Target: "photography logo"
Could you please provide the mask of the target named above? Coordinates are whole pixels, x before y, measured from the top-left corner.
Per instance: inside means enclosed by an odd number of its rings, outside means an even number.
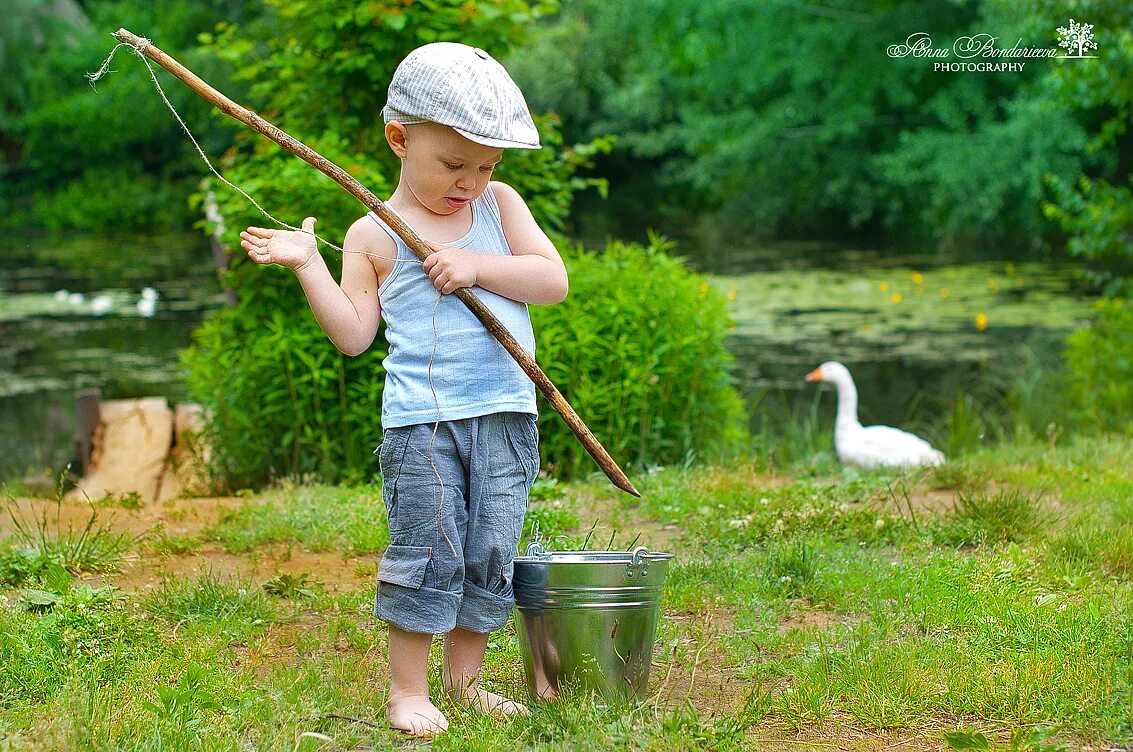
[[[1026,64],[1024,60],[1044,58],[1073,59],[1088,59],[1098,57],[1087,53],[1098,49],[1093,37],[1093,25],[1071,19],[1067,27],[1057,27],[1058,41],[1057,47],[1037,47],[1025,45],[1020,37],[1012,46],[1005,46],[994,34],[980,33],[957,38],[950,47],[935,47],[930,34],[923,32],[916,32],[908,36],[903,43],[889,45],[886,50],[887,56],[895,58],[919,58],[933,61],[933,71],[941,72],[979,71],[984,72],[1022,72]],[[1060,48],[1066,53],[1059,55]]]
[[[1093,40],[1093,25],[1084,23],[1078,23],[1071,17],[1068,27],[1058,27],[1057,32],[1059,36],[1058,46],[1066,49],[1069,54],[1057,56],[1061,58],[1096,58],[1096,55],[1086,55],[1085,52],[1097,49],[1097,45]]]

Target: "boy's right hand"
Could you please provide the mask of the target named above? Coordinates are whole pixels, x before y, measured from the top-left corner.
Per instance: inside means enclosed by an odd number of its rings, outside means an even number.
[[[249,227],[241,233],[241,246],[248,251],[248,257],[259,265],[276,264],[295,270],[299,270],[318,255],[317,246],[314,234],[315,217],[306,217],[303,222],[301,231],[292,231]]]

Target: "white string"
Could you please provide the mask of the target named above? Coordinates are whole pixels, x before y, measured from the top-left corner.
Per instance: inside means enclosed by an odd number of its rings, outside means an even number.
[[[436,354],[439,337],[437,331],[436,312],[443,298],[443,293],[438,290],[437,298],[433,308],[432,319],[433,340],[431,353],[427,366],[427,382],[434,398],[436,410],[436,416],[428,448],[427,457],[431,465],[440,489],[437,516],[438,527],[454,556],[459,555],[452,541],[449,537],[444,525],[443,513],[445,502],[445,485],[436,465],[434,457],[434,449],[437,433],[441,419],[441,413],[439,399],[433,384],[432,369]]]

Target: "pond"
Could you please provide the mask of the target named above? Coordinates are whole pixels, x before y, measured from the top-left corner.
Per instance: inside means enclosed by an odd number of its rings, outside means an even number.
[[[1068,332],[1088,322],[1094,301],[1080,290],[1075,267],[1065,264],[1010,261],[949,261],[933,256],[894,256],[878,251],[800,243],[733,251],[727,259],[697,258],[693,263],[711,272],[714,285],[728,296],[735,326],[728,345],[737,358],[737,383],[749,406],[752,431],[781,430],[786,421],[813,419],[832,430],[837,399],[831,390],[806,383],[803,376],[825,360],[839,360],[849,367],[859,390],[859,414],[863,424],[881,423],[916,430],[937,443],[943,441],[945,415],[957,398],[967,395],[976,405],[995,403],[1016,380],[1034,376],[1030,372],[1057,357]]]
[[[896,259],[876,251],[802,243],[730,250],[728,258],[701,256],[692,260],[728,298],[735,326],[728,343],[737,358],[737,384],[749,404],[753,431],[781,430],[785,423],[816,415],[822,426],[832,427],[835,397],[803,381],[804,375],[824,360],[840,360],[850,367],[859,386],[861,420],[913,428],[939,439],[944,412],[958,395],[988,393],[1041,355],[1056,353],[1067,331],[1087,321],[1092,302],[1076,290],[1074,269],[1062,265],[1013,262],[948,263],[933,257]],[[186,398],[176,354],[206,313],[223,304],[207,240],[194,234],[116,238],[19,236],[0,249],[0,480],[59,471],[72,455],[75,391],[96,386],[106,399],[162,394],[177,401]],[[145,286],[159,293],[155,314],[147,319],[137,311]],[[96,315],[90,303],[101,295],[109,310]],[[72,292],[84,295],[81,303],[67,299]]]
[[[98,387],[106,399],[165,394],[174,401],[186,398],[175,353],[190,343],[190,333],[207,311],[223,303],[209,243],[198,233],[111,237],[79,234],[56,238],[41,233],[17,233],[8,237],[0,249],[0,480],[58,473],[72,456],[76,391]],[[152,316],[143,316],[145,291],[146,286],[158,293]]]

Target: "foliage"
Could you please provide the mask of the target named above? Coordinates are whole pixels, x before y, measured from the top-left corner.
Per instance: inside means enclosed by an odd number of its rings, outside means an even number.
[[[1061,741],[1048,742],[1054,731],[1043,726],[1028,729],[1024,728],[1012,730],[1009,742],[1003,745],[995,744],[985,733],[960,730],[945,732],[941,737],[950,750],[1001,750],[1005,752],[1066,752],[1072,747],[1069,743]]]
[[[1090,124],[1091,137],[1086,146],[1087,150],[1105,157],[1106,168],[1083,173],[1075,182],[1051,175],[1047,177],[1051,199],[1042,206],[1046,215],[1057,222],[1069,238],[1067,247],[1071,254],[1087,260],[1086,279],[1109,295],[1127,294],[1133,263],[1133,195],[1123,184],[1133,182],[1133,154],[1130,149],[1129,131],[1133,121],[1133,14],[1128,3],[1117,0],[1100,0],[1091,4],[1089,17],[1096,30],[1099,46],[1097,58],[1086,65],[1060,65],[1051,73],[1051,87],[1062,105]]]
[[[1070,253],[1087,261],[1087,266],[1082,270],[1087,281],[1108,295],[1127,294],[1130,290],[1130,275],[1133,271],[1133,192],[1119,185],[1112,185],[1103,180],[1095,181],[1082,174],[1075,189],[1053,176],[1049,176],[1048,183],[1054,199],[1044,205],[1045,214],[1058,222],[1069,237],[1067,247]],[[1133,187],[1133,174],[1129,184]]]
[[[672,243],[654,236],[647,246],[611,242],[601,254],[574,248],[565,255],[572,289],[565,303],[531,309],[537,337],[537,354],[546,372],[615,459],[643,466],[684,462],[694,458],[716,458],[736,448],[743,435],[743,409],[729,375],[734,360],[723,345],[730,326],[723,296],[671,255]],[[592,470],[592,461],[564,423],[546,407],[540,415],[541,449],[545,466],[556,476],[569,477]]]
[[[302,573],[297,575],[288,573],[282,573],[263,584],[264,591],[272,595],[287,599],[314,598],[316,594],[317,589],[322,587],[322,583],[311,579],[310,573]]]
[[[145,700],[141,706],[151,714],[155,722],[150,748],[163,749],[186,749],[199,748],[200,729],[206,724],[208,712],[218,709],[220,705],[204,687],[209,674],[203,666],[190,665],[174,686],[158,685],[155,689],[157,701]]]
[[[1067,339],[1066,352],[1068,391],[1070,401],[1076,410],[1078,424],[1092,431],[1133,431],[1133,323],[1133,306],[1128,306],[1123,298],[1099,302],[1091,326],[1074,331]]]
[[[619,232],[647,225],[672,231],[723,226],[723,235],[838,237],[858,231],[955,247],[1036,252],[1057,240],[1041,210],[1046,173],[1068,181],[1087,168],[1111,173],[1122,147],[1112,138],[1100,143],[1097,133],[1122,133],[1129,110],[1127,47],[1130,8],[1119,0],[1091,1],[1088,12],[1099,42],[1100,59],[1078,66],[1075,61],[1029,60],[1022,71],[1000,74],[939,73],[926,57],[887,58],[885,49],[917,31],[930,32],[934,47],[948,47],[960,36],[991,32],[1003,47],[1020,38],[1024,45],[1054,46],[1054,31],[1065,9],[1050,2],[1032,3],[1023,10],[1007,0],[955,3],[888,2],[812,4],[789,1],[655,0],[631,4],[565,0],[561,14],[543,24],[514,59],[515,73],[535,106],[560,113],[568,139],[609,132],[619,136],[614,154],[598,167],[613,187],[611,203],[595,213],[611,215]]]
[[[278,499],[252,501],[247,498],[239,508],[227,512],[204,532],[210,539],[222,542],[230,552],[246,552],[266,543],[280,543],[288,546],[299,545],[311,550],[336,550],[358,555],[378,553],[389,544],[385,510],[380,500],[380,490],[373,486],[349,487],[323,487],[308,485],[279,494]]]
[[[235,581],[224,581],[210,572],[193,581],[166,582],[146,595],[143,605],[148,612],[170,623],[211,624],[219,625],[222,631],[237,639],[244,639],[263,628],[267,624],[281,621],[281,610],[261,589],[243,585]]]
[[[191,221],[185,199],[203,169],[194,149],[162,101],[141,61],[127,49],[120,50],[110,69],[116,72],[92,87],[84,75],[96,69],[115,44],[109,33],[122,26],[149,38],[217,88],[239,98],[221,69],[193,49],[196,35],[211,28],[218,17],[244,19],[251,5],[223,0],[178,0],[158,4],[121,0],[97,0],[93,2],[21,3],[14,14],[6,13],[5,31],[0,34],[0,62],[4,91],[0,96],[0,147],[6,155],[0,200],[0,222],[9,227],[32,223],[55,228],[133,230],[188,226]],[[217,154],[231,143],[231,128],[209,127],[208,107],[195,93],[161,73],[161,81],[170,100],[209,153]]]
[[[773,586],[779,588],[788,596],[797,596],[803,594],[814,579],[818,566],[812,547],[802,540],[797,540],[789,544],[778,544],[768,548],[763,574],[765,580]]]
[[[94,684],[108,684],[120,678],[123,668],[159,639],[151,625],[126,609],[124,600],[111,586],[95,588],[85,584],[41,591],[33,598],[46,604],[35,607],[33,599],[24,599],[25,608],[18,610],[0,609],[0,661],[6,669],[0,673],[0,709],[22,702],[42,702],[56,694],[74,675]]]
[[[288,272],[272,269],[259,272],[276,285],[261,284],[255,295],[244,296],[239,305],[218,311],[193,333],[193,346],[183,353],[191,395],[207,409],[211,417],[202,435],[212,450],[211,466],[216,481],[238,487],[261,484],[273,476],[314,473],[328,481],[359,480],[370,468],[368,447],[378,444],[377,425],[381,410],[382,348],[376,347],[358,358],[349,359],[331,345],[313,318],[300,307],[292,288],[298,286]]]
[[[1023,540],[1039,531],[1046,520],[1046,515],[1041,506],[1041,497],[1016,489],[1005,489],[990,495],[981,490],[959,492],[951,521],[940,524],[935,534],[941,543],[957,545],[979,545],[1017,541]]]

